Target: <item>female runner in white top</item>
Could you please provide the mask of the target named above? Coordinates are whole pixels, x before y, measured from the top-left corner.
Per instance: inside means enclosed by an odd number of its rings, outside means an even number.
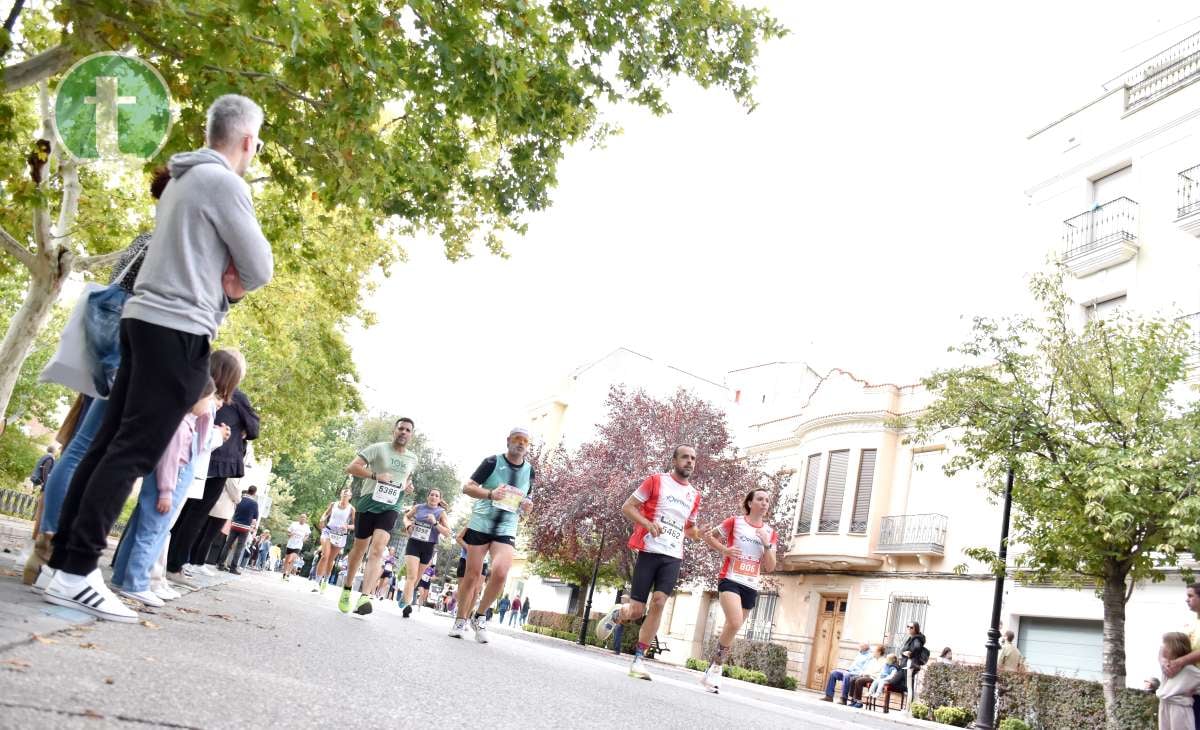
[[[338,502],[331,502],[319,521],[321,558],[317,566],[318,585],[312,592],[324,592],[335,560],[346,544],[347,536],[352,528],[355,515],[354,507],[350,505],[351,491],[348,487],[340,491]]]

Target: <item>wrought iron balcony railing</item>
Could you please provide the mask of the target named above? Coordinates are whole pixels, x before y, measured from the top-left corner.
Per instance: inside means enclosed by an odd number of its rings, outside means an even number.
[[[1177,217],[1182,218],[1193,213],[1200,212],[1200,165],[1198,165],[1178,173],[1177,184]]]
[[[1068,259],[1116,243],[1135,242],[1138,226],[1138,203],[1126,197],[1120,197],[1064,221],[1064,258]]]
[[[943,554],[949,518],[940,514],[918,514],[914,515],[895,515],[882,517],[881,530],[876,552],[881,553],[906,554]]]
[[[1107,90],[1119,84],[1128,88],[1125,104],[1127,111],[1148,104],[1171,93],[1181,87],[1200,79],[1200,32],[1189,36],[1161,52],[1140,63],[1104,85]]]

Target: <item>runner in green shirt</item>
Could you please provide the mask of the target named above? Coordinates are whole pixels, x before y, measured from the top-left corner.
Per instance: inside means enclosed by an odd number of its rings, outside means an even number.
[[[346,473],[356,478],[356,501],[355,540],[347,559],[347,576],[355,576],[370,540],[370,552],[361,585],[363,589],[354,612],[364,616],[372,612],[370,587],[377,585],[381,573],[383,557],[393,529],[401,512],[401,494],[412,494],[412,475],[417,463],[417,456],[406,449],[414,431],[414,422],[408,418],[401,418],[395,423],[392,443],[380,442],[363,448],[346,469]],[[338,602],[339,609],[346,614],[350,611],[351,597],[351,581],[347,581]]]

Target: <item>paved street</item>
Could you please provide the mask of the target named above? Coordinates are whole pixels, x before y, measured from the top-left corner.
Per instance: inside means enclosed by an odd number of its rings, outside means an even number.
[[[143,625],[63,624],[56,633],[38,634],[0,650],[0,726],[7,728],[145,726],[198,728],[269,727],[318,727],[347,724],[462,727],[472,724],[521,727],[707,727],[896,728],[901,722],[819,702],[813,695],[763,688],[729,680],[718,698],[699,689],[696,672],[657,665],[653,683],[628,679],[625,658],[514,630],[495,630],[489,646],[447,638],[448,618],[424,611],[405,621],[391,602],[367,619],[338,613],[332,589],[323,596],[310,593],[311,582],[297,579],[284,584],[277,575],[247,574],[189,595],[145,617]],[[11,575],[0,578],[9,612],[2,615],[11,630],[17,615],[50,611]]]

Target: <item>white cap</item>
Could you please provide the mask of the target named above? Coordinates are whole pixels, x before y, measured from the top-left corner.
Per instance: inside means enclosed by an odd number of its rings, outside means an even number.
[[[511,438],[512,436],[519,435],[523,436],[527,439],[531,439],[530,432],[526,427],[522,426],[515,426],[510,432],[508,436]]]

